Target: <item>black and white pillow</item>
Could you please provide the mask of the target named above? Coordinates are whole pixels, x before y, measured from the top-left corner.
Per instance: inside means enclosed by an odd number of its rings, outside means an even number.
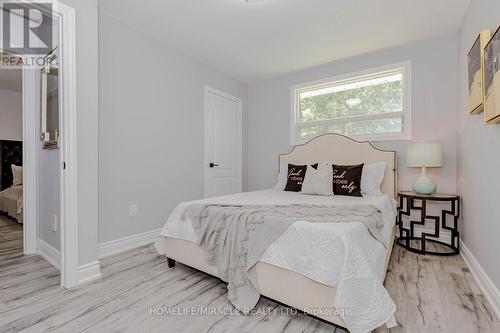
[[[335,195],[342,195],[349,196],[362,197],[361,188],[361,181],[364,163],[358,165],[333,165],[333,191]]]
[[[298,165],[288,164],[288,168],[287,179],[286,185],[284,191],[299,192],[301,191],[303,182],[304,180],[307,169],[307,165]]]

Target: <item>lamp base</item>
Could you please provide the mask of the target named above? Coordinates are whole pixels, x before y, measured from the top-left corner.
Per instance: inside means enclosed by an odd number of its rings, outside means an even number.
[[[429,195],[435,192],[436,192],[437,188],[436,184],[428,177],[426,171],[426,167],[421,167],[422,171],[420,177],[417,182],[415,182],[412,186],[413,189],[416,193],[424,195]]]

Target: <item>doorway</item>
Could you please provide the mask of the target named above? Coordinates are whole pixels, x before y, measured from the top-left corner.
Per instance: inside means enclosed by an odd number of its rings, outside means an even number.
[[[22,4],[42,13],[37,17],[41,22],[44,15],[50,15],[56,23],[53,28],[57,36],[57,47],[60,60],[57,65],[58,79],[56,86],[58,91],[57,102],[60,111],[57,122],[59,126],[57,134],[53,133],[49,136],[45,136],[45,141],[52,141],[56,137],[60,139],[57,145],[58,152],[53,154],[58,157],[50,168],[55,171],[55,180],[51,181],[50,193],[58,192],[57,206],[52,209],[57,214],[50,214],[48,227],[40,231],[39,218],[39,182],[40,146],[48,146],[50,142],[41,142],[41,135],[44,131],[39,117],[42,101],[42,69],[27,65],[33,63],[31,54],[16,54],[21,60],[22,77],[23,143],[23,217],[24,221],[23,236],[23,254],[44,253],[59,266],[61,273],[61,285],[67,289],[77,286],[79,282],[78,257],[78,191],[76,130],[77,126],[76,103],[76,49],[75,10],[57,1],[50,1],[50,11],[46,11],[44,7],[28,1]],[[59,249],[53,246],[49,248],[45,247],[39,236],[45,233],[54,233],[54,241],[59,243]],[[47,98],[46,103],[55,103],[48,101],[53,91],[45,90]],[[27,16],[20,15],[17,19],[32,19],[31,14]],[[1,45],[7,45],[2,41]]]
[[[220,196],[240,192],[242,191],[242,101],[237,98],[219,90],[206,86],[204,102],[205,104],[205,133],[204,138],[205,142],[204,171],[204,193],[205,197],[209,197]]]

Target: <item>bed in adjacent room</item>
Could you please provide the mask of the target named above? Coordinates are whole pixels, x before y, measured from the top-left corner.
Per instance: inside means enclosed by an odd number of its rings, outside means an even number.
[[[237,194],[182,203],[175,208],[164,227],[156,244],[158,251],[166,256],[171,267],[177,261],[218,277],[225,281],[229,280],[229,298],[238,309],[245,313],[238,305],[249,304],[251,308],[254,302],[246,303],[235,298],[253,297],[251,293],[230,294],[233,288],[245,288],[245,278],[257,289],[259,295],[265,296],[335,324],[346,327],[352,332],[366,332],[384,324],[390,327],[395,325],[394,313],[395,305],[383,284],[395,236],[396,204],[394,200],[396,185],[396,152],[378,150],[367,142],[359,142],[340,135],[328,134],[316,138],[303,145],[297,146],[289,153],[280,155],[281,175],[286,174],[285,165],[310,165],[323,161],[328,161],[340,165],[351,165],[383,163],[384,167],[376,192],[357,196],[333,195],[313,195],[283,190],[283,179],[279,178],[277,186],[272,189]],[[237,247],[242,243],[248,244],[242,266],[246,277],[231,278],[231,270],[240,269],[234,262],[240,260],[241,252],[229,265],[229,274],[221,266],[221,258],[207,260],[207,242],[210,255],[222,256],[232,252],[226,247]],[[221,228],[225,228],[227,223],[242,223],[252,229],[236,243],[232,243],[232,232],[240,232],[236,227],[221,238]],[[207,241],[206,234],[200,233],[200,224],[209,222],[218,223],[214,228],[213,237]],[[258,257],[255,264],[250,264],[252,256],[257,253]],[[264,239],[269,236],[268,243],[255,238],[255,234]],[[256,244],[266,244],[260,249],[251,249]],[[281,229],[278,233],[273,229]]]
[[[12,175],[12,185],[11,185],[0,192],[0,213],[3,213],[14,219],[19,223],[23,223],[23,186],[22,181],[23,177],[22,166],[11,165]]]

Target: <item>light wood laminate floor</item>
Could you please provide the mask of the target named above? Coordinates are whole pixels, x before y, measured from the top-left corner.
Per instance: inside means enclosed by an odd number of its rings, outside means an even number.
[[[206,307],[217,310],[231,307],[226,298],[226,286],[217,279],[180,264],[171,269],[167,268],[165,259],[157,255],[152,246],[147,246],[104,259],[102,263],[102,279],[67,292],[59,287],[59,272],[38,255],[24,256],[2,261],[0,271],[0,332],[194,332],[331,332],[342,333],[346,331],[314,318],[300,314],[286,315],[287,308],[263,297],[258,305],[258,310],[263,312],[252,316],[218,314],[197,316],[161,315],[161,310],[152,316],[152,307],[182,309]],[[401,326],[390,332],[500,332],[500,325],[464,263],[459,256],[447,258],[414,255],[396,245],[385,284],[399,307],[396,316]],[[387,332],[384,328],[376,332]]]
[[[15,220],[0,213],[0,267],[2,267],[3,261],[7,261],[11,259],[19,257],[23,255],[23,228],[22,224],[17,223]]]

